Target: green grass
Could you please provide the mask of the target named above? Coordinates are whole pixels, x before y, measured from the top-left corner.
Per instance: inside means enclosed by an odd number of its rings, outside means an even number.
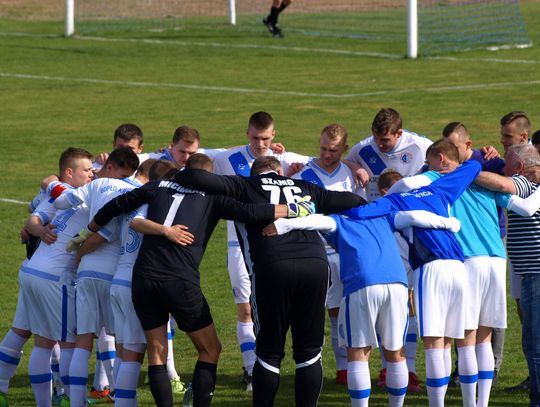
[[[205,148],[244,144],[246,123],[251,112],[267,110],[275,117],[278,139],[291,151],[316,155],[319,131],[330,122],[340,122],[350,130],[350,145],[368,134],[372,118],[382,106],[392,106],[402,113],[405,127],[436,140],[445,124],[456,119],[467,124],[477,145],[498,144],[499,117],[512,110],[528,111],[535,129],[539,124],[540,78],[538,74],[539,48],[456,53],[437,59],[421,58],[415,61],[403,59],[404,45],[395,41],[385,43],[347,38],[306,36],[293,30],[293,16],[282,25],[291,32],[282,41],[269,38],[262,25],[247,29],[222,24],[201,26],[186,23],[178,30],[153,31],[96,29],[79,38],[62,39],[62,23],[0,20],[0,139],[5,153],[0,161],[0,197],[26,201],[35,194],[40,179],[56,170],[58,155],[68,146],[82,146],[95,153],[110,150],[113,129],[122,122],[136,122],[145,132],[147,152],[167,144],[175,128],[184,123],[199,128]],[[250,403],[240,384],[241,362],[235,335],[235,310],[226,273],[224,225],[220,225],[210,244],[200,273],[223,345],[215,401],[216,406],[246,405]],[[24,256],[23,246],[18,243],[18,232],[27,214],[23,205],[0,201],[0,293],[0,336],[10,327],[15,308],[17,271]],[[499,386],[493,390],[491,405],[517,406],[526,403],[526,395],[508,395],[501,390],[526,376],[526,368],[520,349],[519,326],[513,301],[509,299],[507,342]],[[334,369],[330,347],[324,346],[325,382],[320,404],[324,406],[348,405],[346,390],[332,383]],[[12,382],[10,400],[12,406],[29,406],[34,404],[26,372],[27,355]],[[177,366],[183,377],[188,378],[195,362],[195,352],[184,336],[179,334],[175,342]],[[277,406],[291,405],[294,369],[288,348]],[[540,3],[531,1],[523,6],[529,34],[536,44],[539,40]],[[371,405],[387,405],[385,393],[375,387]],[[407,397],[406,405],[427,405],[426,394]],[[458,391],[449,390],[448,405],[462,405]],[[141,405],[152,405],[148,388],[141,387]],[[371,51],[399,56],[395,59],[367,56]],[[373,374],[380,366],[376,355],[372,359]],[[419,372],[423,372],[423,356],[419,345]]]

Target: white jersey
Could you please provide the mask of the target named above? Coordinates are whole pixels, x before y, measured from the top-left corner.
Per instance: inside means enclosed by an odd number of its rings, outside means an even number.
[[[138,181],[125,178],[126,179],[99,178],[82,187],[64,192],[55,202],[55,206],[61,207],[67,203],[71,206],[76,206],[84,202],[90,209],[87,221],[91,220],[100,208],[112,199],[141,185]],[[119,232],[117,219],[113,219],[109,224],[100,229],[99,233],[108,243],[99,246],[95,251],[83,256],[78,268],[78,277],[93,278],[104,280],[111,281],[116,270],[120,248]]]
[[[332,173],[329,173],[318,165],[317,164],[317,160],[315,159],[306,164],[304,168],[299,172],[291,177],[293,178],[308,181],[328,190],[337,191],[345,191],[358,193],[355,187],[354,178],[351,169],[346,165],[340,162],[338,166]],[[327,254],[332,254],[336,251],[327,244],[325,244]]]
[[[216,156],[214,160],[214,173],[222,175],[240,175],[245,177],[249,176],[251,167],[256,158],[251,152],[248,145],[230,149]],[[268,148],[266,155],[275,157],[280,161],[284,171],[286,173],[290,164],[295,163],[300,163],[305,164],[311,160],[311,157],[290,152],[286,152],[282,154],[277,154]]]
[[[53,218],[58,210],[54,205],[55,198],[59,195],[56,194],[66,190],[75,190],[75,188],[65,183],[58,181],[50,183],[46,191],[42,191],[34,198],[35,202],[34,201],[30,204],[30,208],[35,205],[35,208],[32,209],[32,216],[37,216],[40,220],[42,225],[48,224]],[[54,188],[54,197],[50,196]],[[61,209],[68,209],[67,206]]]
[[[28,206],[28,208],[30,212],[34,212],[35,210],[39,205],[42,201],[49,199],[49,197],[46,191],[42,189],[40,189],[40,190],[31,201]]]
[[[44,278],[58,281],[57,279],[64,273],[74,274],[76,269],[75,258],[75,253],[66,251],[66,245],[81,229],[87,225],[89,209],[86,205],[81,205],[77,207],[58,211],[51,222],[55,227],[55,231],[58,237],[56,241],[50,245],[44,244],[40,244],[35,252],[32,256],[21,268],[22,271]],[[52,206],[46,199],[36,209],[37,212],[45,206]]]
[[[214,162],[214,173],[221,175],[238,175],[246,177],[250,176],[251,167],[256,158],[251,152],[248,145],[230,149],[215,157]],[[272,150],[268,149],[266,155],[276,157],[280,162],[285,173],[286,173],[290,164],[299,162],[304,164],[308,163],[312,158],[289,152],[281,154],[275,154]],[[234,222],[228,221],[228,235],[229,245],[234,242],[238,243],[236,235],[232,226]]]
[[[165,149],[163,152],[159,152],[146,153],[138,154],[139,161],[139,165],[148,159],[161,159],[175,162],[174,161],[169,149]],[[199,148],[196,153],[201,153],[209,156],[212,160],[220,154],[225,152],[228,150],[223,148],[213,149],[203,148]]]
[[[394,169],[404,176],[409,176],[417,174],[421,169],[424,164],[427,148],[433,143],[429,139],[406,130],[404,130],[394,149],[387,153],[380,152],[372,136],[361,141],[352,147],[347,159],[360,165],[367,171],[370,177],[366,190],[366,200],[371,201],[380,197],[378,190],[377,183],[379,176],[385,169],[390,168]]]
[[[120,224],[120,254],[118,261],[116,272],[112,281],[112,284],[122,285],[127,287],[131,287],[132,275],[133,268],[143,239],[143,234],[135,231],[130,227],[131,221],[135,218],[146,218],[146,216],[148,205],[143,205],[141,208],[119,218]]]

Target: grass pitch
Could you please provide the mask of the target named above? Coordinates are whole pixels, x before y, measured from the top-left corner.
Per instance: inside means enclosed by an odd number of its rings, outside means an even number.
[[[285,144],[288,150],[317,155],[318,132],[328,123],[339,122],[349,128],[351,145],[368,135],[373,116],[383,106],[392,106],[402,113],[405,127],[436,140],[445,124],[456,119],[468,125],[476,145],[498,144],[499,117],[512,110],[527,111],[535,129],[540,128],[538,106],[540,101],[539,48],[465,52],[436,58],[403,59],[404,45],[393,41],[383,44],[362,39],[307,36],[294,31],[293,20],[282,19],[287,38],[277,40],[270,38],[262,25],[244,29],[210,21],[203,25],[187,22],[162,31],[116,29],[96,27],[73,39],[63,39],[60,21],[30,21],[0,18],[0,137],[4,153],[0,163],[0,259],[0,336],[10,327],[17,297],[17,272],[25,253],[17,235],[27,215],[24,204],[36,193],[40,178],[55,172],[59,154],[68,146],[81,146],[95,153],[110,150],[113,130],[122,122],[134,122],[144,130],[147,152],[167,144],[175,128],[185,123],[200,129],[203,147],[231,146],[245,143],[245,128],[249,114],[262,109],[274,115],[278,135],[276,140]],[[202,280],[223,345],[214,406],[249,405],[249,399],[240,383],[241,361],[235,337],[235,310],[226,273],[225,229],[222,223],[214,234],[201,269]],[[507,395],[502,388],[516,383],[528,375],[520,348],[519,326],[513,300],[509,299],[505,357],[498,386],[492,390],[491,405],[519,406],[528,402],[525,394]],[[329,343],[324,348],[325,381],[320,406],[341,406],[350,403],[345,388],[333,385],[334,365]],[[25,355],[10,388],[11,406],[29,406],[34,404],[26,369],[27,359]],[[195,360],[195,350],[180,333],[175,341],[177,367],[183,378],[189,379]],[[294,368],[288,348],[276,406],[292,404]],[[522,7],[533,43],[540,41],[540,31],[535,23],[540,17],[540,3],[528,0]],[[374,386],[371,405],[387,405],[386,393]],[[427,405],[426,393],[407,396],[406,405]],[[140,386],[140,406],[153,404],[148,387]],[[459,390],[448,391],[448,405],[461,405]],[[419,344],[418,371],[424,379],[422,348]],[[371,364],[374,377],[379,365],[376,351]]]

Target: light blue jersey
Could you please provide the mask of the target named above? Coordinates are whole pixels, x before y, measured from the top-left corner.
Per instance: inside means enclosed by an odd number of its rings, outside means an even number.
[[[441,216],[448,216],[450,208],[478,175],[482,167],[477,161],[467,161],[453,172],[437,180],[430,185],[404,193],[388,195],[375,201],[370,204],[350,209],[345,214],[358,219],[366,219],[390,214],[395,211],[420,210],[426,210]],[[462,249],[453,233],[447,230],[439,229],[432,229],[414,228],[415,241],[410,250],[410,261],[413,269],[436,259],[452,259],[463,261],[464,257]]]
[[[510,202],[511,194],[490,191],[482,187],[472,183],[454,204],[451,208],[451,215],[459,219],[461,223],[461,229],[456,235],[458,241],[462,248],[465,257],[482,256],[490,256],[506,258],[506,254],[504,246],[500,237],[499,218],[497,210],[497,206],[506,208]],[[440,179],[445,175],[432,171],[422,174],[434,181]]]
[[[407,276],[391,226],[387,217],[381,217],[363,220],[359,220],[337,215],[331,215],[337,226],[335,232],[323,235],[329,243],[336,248],[340,255],[340,267],[341,279],[344,287],[343,296],[347,296],[356,291],[365,287],[380,284],[400,283],[407,286]]]

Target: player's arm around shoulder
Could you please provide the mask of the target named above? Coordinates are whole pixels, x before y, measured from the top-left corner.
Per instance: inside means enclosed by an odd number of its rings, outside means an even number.
[[[336,213],[358,206],[363,205],[367,202],[365,199],[355,193],[346,191],[342,192],[327,190],[311,183],[305,182],[305,188],[311,196],[317,207],[318,212],[325,213]]]
[[[517,190],[514,182],[512,178],[485,171],[481,171],[477,177],[474,182],[479,185],[489,190],[507,193],[516,194]]]

